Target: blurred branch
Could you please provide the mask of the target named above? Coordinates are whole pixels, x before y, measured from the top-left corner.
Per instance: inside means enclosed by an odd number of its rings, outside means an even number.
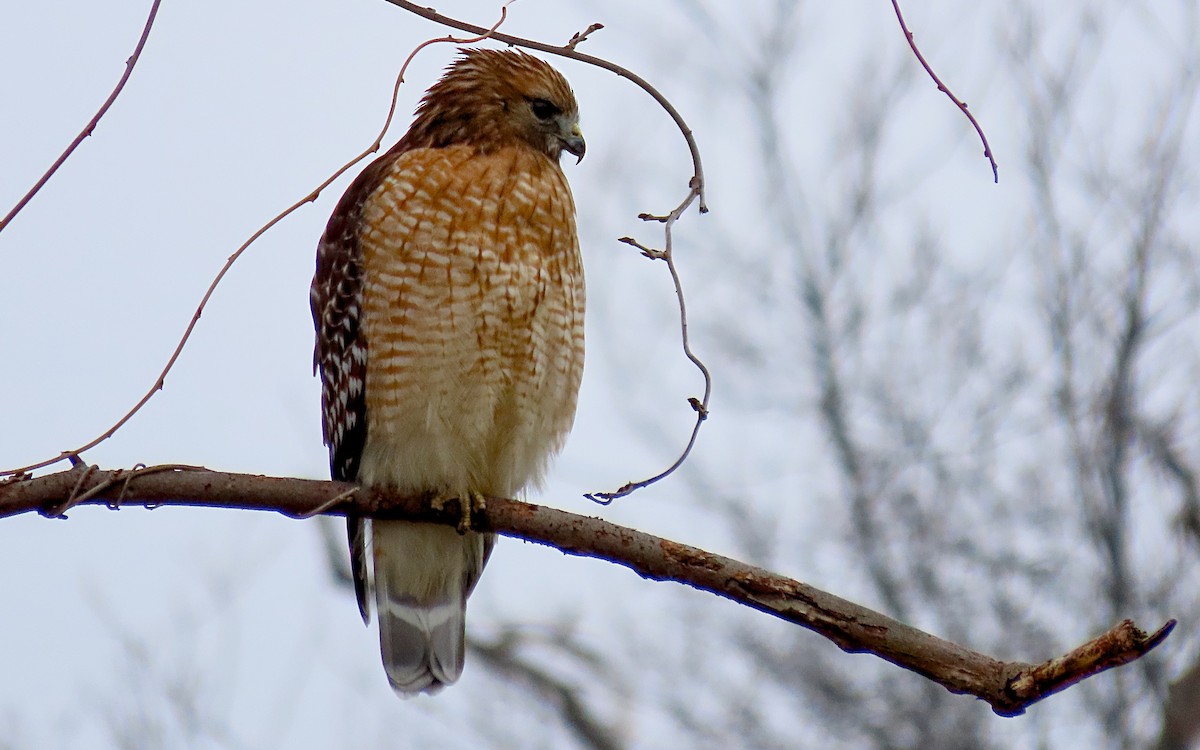
[[[1194,742],[1200,735],[1200,662],[1196,662],[1170,685],[1163,713],[1163,724],[1156,750],[1188,750],[1195,747]]]
[[[883,537],[866,474],[867,461],[851,428],[845,393],[835,354],[835,343],[838,339],[829,319],[825,292],[812,273],[807,273],[803,281],[803,299],[814,330],[812,338],[813,366],[820,389],[819,413],[835,449],[838,466],[848,487],[856,542],[871,578],[887,606],[901,617],[906,615],[902,586],[887,558],[887,546]]]
[[[524,658],[518,652],[521,639],[514,633],[505,633],[491,642],[473,638],[469,639],[468,645],[473,655],[478,655],[488,667],[501,674],[524,683],[560,710],[563,722],[582,746],[596,750],[619,750],[625,746],[612,730],[593,716],[578,687],[558,678]]]
[[[472,515],[472,529],[498,533],[551,546],[569,554],[599,558],[629,568],[646,579],[675,581],[709,592],[819,633],[847,652],[867,652],[919,674],[953,692],[975,695],[1003,716],[1018,716],[1030,705],[1099,672],[1134,661],[1161,643],[1175,626],[1172,620],[1150,636],[1127,620],[1066,655],[1038,664],[1001,661],[923,632],[895,620],[802,583],[719,555],[593,518],[503,498],[488,498],[486,511]],[[82,503],[103,503],[114,509],[124,505],[175,505],[270,510],[301,519],[320,514],[340,515],[351,509],[365,516],[456,525],[462,519],[456,502],[434,511],[426,497],[404,497],[381,491],[366,491],[347,483],[216,472],[197,468],[107,470],[79,465],[74,469],[36,478],[24,474],[0,483],[0,517],[35,511],[55,517]]]
[[[1195,540],[1200,543],[1200,479],[1195,468],[1173,444],[1173,431],[1169,424],[1154,424],[1145,419],[1140,419],[1134,425],[1139,439],[1147,448],[1151,457],[1161,470],[1177,484],[1183,503],[1177,519],[1177,525]]]
[[[66,149],[35,184],[18,202],[4,218],[0,220],[0,231],[2,231],[42,188],[83,141],[93,133],[99,122],[121,93],[139,59],[154,24],[161,0],[154,0],[141,35],[131,56],[127,59],[124,72],[112,92],[96,113]]]

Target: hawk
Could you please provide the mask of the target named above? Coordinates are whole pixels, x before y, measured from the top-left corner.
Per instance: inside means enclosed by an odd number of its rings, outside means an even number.
[[[314,368],[321,374],[323,431],[333,479],[459,500],[465,516],[484,495],[512,497],[541,480],[550,458],[561,448],[573,422],[584,359],[584,287],[573,199],[559,161],[563,150],[582,159],[585,151],[575,96],[566,80],[546,62],[518,51],[466,49],[422,98],[407,134],[355,179],[334,210],[319,244],[310,298],[316,334]],[[494,536],[433,524],[370,520],[347,518],[353,579],[360,613],[369,622],[368,552],[370,548],[382,657],[389,683],[401,695],[432,693],[457,680],[463,668],[465,604],[493,548]]]

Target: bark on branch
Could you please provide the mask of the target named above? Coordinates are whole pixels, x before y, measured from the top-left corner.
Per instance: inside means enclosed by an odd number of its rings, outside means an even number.
[[[590,517],[503,498],[488,498],[486,510],[472,515],[472,527],[551,546],[569,554],[594,557],[628,567],[644,578],[679,582],[715,594],[817,632],[848,652],[868,652],[938,683],[951,692],[975,695],[1001,716],[1018,716],[1030,705],[1099,672],[1134,661],[1161,643],[1175,626],[1173,619],[1149,636],[1128,619],[1067,654],[1037,664],[1001,661],[923,632],[881,614],[799,582],[738,561]],[[405,497],[377,491],[366,492],[346,483],[217,472],[191,466],[161,466],[109,471],[80,464],[71,470],[41,477],[19,476],[0,483],[0,517],[32,512],[58,518],[75,505],[102,503],[111,507],[177,505],[269,510],[300,519],[319,514],[343,515],[351,507],[366,516],[455,524],[461,519],[455,502],[435,512],[423,497]]]

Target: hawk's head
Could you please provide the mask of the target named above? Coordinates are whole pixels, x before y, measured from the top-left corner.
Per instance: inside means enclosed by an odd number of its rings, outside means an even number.
[[[418,107],[415,119],[405,139],[409,148],[443,147],[455,144],[472,144],[487,152],[516,142],[526,144],[557,161],[564,150],[582,159],[586,147],[579,124],[578,104],[566,79],[547,63],[523,52],[512,50],[465,49],[440,80],[429,89]]]

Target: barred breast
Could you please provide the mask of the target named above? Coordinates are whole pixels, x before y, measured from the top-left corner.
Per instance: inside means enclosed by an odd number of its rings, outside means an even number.
[[[544,155],[517,146],[482,155],[467,145],[437,149],[418,149],[402,155],[363,206],[364,330],[369,349],[366,382],[368,431],[359,479],[369,484],[391,484],[403,489],[512,495],[541,480],[550,457],[560,449],[573,421],[583,364],[584,284],[571,193],[559,166]]]

